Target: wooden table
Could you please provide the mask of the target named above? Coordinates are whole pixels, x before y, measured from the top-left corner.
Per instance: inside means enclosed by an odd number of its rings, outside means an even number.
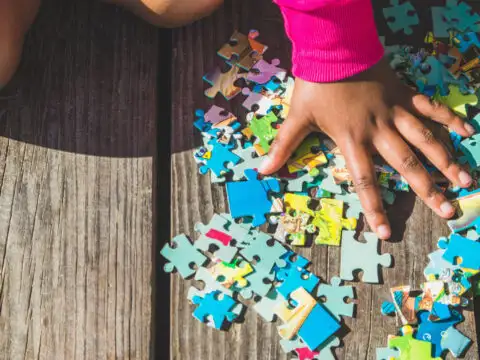
[[[230,1],[213,16],[186,28],[175,30],[173,34],[172,131],[172,189],[171,196],[172,236],[182,233],[194,235],[194,224],[199,221],[207,223],[214,212],[226,212],[227,208],[224,186],[211,185],[209,176],[200,176],[190,150],[201,144],[199,134],[192,126],[194,109],[208,107],[213,103],[202,95],[205,85],[202,81],[202,75],[220,61],[215,51],[226,41],[235,28],[246,32],[252,28],[260,30],[260,39],[270,47],[265,55],[266,59],[281,58],[283,67],[290,67],[290,45],[284,34],[283,25],[278,9],[268,1]],[[393,227],[394,239],[382,244],[382,252],[392,253],[395,260],[393,268],[383,270],[384,283],[380,285],[355,283],[358,304],[355,318],[344,321],[349,330],[344,339],[343,346],[337,349],[338,359],[375,359],[375,348],[386,346],[387,334],[395,334],[398,328],[394,319],[380,315],[380,304],[389,298],[388,291],[390,287],[402,284],[420,285],[424,280],[422,272],[428,261],[427,254],[435,249],[437,237],[448,234],[447,225],[411,194],[400,195],[389,214]],[[229,332],[222,332],[211,329],[195,320],[191,314],[194,308],[186,299],[190,282],[181,280],[176,274],[173,278],[171,293],[171,359],[181,360],[200,359],[239,359],[278,360],[287,358],[280,348],[276,325],[264,322],[251,308],[247,311],[245,323],[235,324]],[[325,280],[339,273],[340,251],[334,247],[317,246],[300,251],[303,255],[312,260],[311,270]],[[465,311],[466,320],[459,328],[471,338],[476,339],[474,313]],[[228,103],[217,97],[217,102],[239,115],[245,115],[239,98]],[[467,355],[466,359],[478,359],[477,343],[473,344]],[[419,31],[421,37],[415,40],[420,44],[426,32]],[[379,25],[380,31],[387,29],[384,25]],[[379,21],[384,17],[378,16]]]
[[[152,359],[152,325],[153,213],[154,157],[156,150],[157,85],[159,44],[159,31],[124,11],[97,1],[72,1],[48,0],[43,2],[40,14],[26,42],[23,62],[11,86],[1,94],[14,97],[0,100],[0,109],[8,110],[0,122],[0,358],[7,360],[30,359]]]

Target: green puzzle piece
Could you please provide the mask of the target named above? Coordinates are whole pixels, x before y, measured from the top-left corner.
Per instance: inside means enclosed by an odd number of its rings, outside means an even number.
[[[388,343],[388,348],[395,348],[400,351],[400,355],[394,359],[399,360],[442,360],[439,357],[435,358],[431,358],[432,348],[431,350],[432,345],[430,342],[417,340],[413,338],[413,328],[410,326],[404,326],[402,329],[402,336],[389,336]]]
[[[251,113],[246,117],[249,122],[249,126],[248,127],[253,133],[258,140],[258,144],[262,149],[264,153],[268,153],[271,143],[274,139],[278,131],[278,130],[272,125],[278,121],[277,116],[273,112],[269,112],[266,116],[261,117],[257,117],[255,114]]]

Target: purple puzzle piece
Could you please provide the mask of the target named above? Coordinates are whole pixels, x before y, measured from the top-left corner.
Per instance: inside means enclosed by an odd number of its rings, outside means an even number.
[[[204,114],[204,121],[207,122],[211,123],[213,125],[226,121],[230,123],[236,121],[236,116],[223,108],[215,105],[212,105],[210,109]]]
[[[255,105],[259,108],[255,112],[255,114],[265,116],[268,112],[272,106],[272,100],[265,96],[260,93],[256,93],[252,91],[248,88],[243,88],[242,94],[248,96],[242,104],[244,107],[250,111],[253,111],[253,106]]]
[[[273,77],[277,77],[279,79],[283,81],[286,76],[286,70],[276,66],[281,62],[277,59],[273,59],[270,63],[262,59],[257,62],[250,71],[247,76],[247,80],[254,82],[258,84],[265,84],[270,81]]]

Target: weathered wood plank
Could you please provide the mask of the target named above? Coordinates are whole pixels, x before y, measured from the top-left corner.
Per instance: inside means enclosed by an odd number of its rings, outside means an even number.
[[[155,127],[156,112],[157,30],[119,9],[94,1],[53,1],[45,1],[26,44],[24,61],[9,92],[17,95],[1,105],[7,112],[0,125],[0,307],[0,359],[149,359],[151,351],[152,207],[153,157],[156,148]]]
[[[200,144],[200,139],[192,124],[194,119],[193,112],[195,108],[206,108],[213,103],[202,95],[206,85],[202,82],[202,75],[213,66],[221,63],[215,52],[235,28],[245,32],[252,28],[260,30],[260,39],[270,46],[265,58],[281,58],[283,67],[289,67],[290,46],[285,36],[279,11],[269,1],[232,1],[211,17],[186,28],[175,30],[173,39],[172,132],[172,236],[183,232],[194,235],[194,224],[199,221],[206,222],[214,212],[223,212],[226,208],[226,200],[222,186],[211,185],[208,176],[200,176],[190,151]],[[359,301],[356,318],[345,320],[350,331],[344,339],[343,347],[337,349],[338,359],[375,359],[375,347],[386,346],[387,334],[394,334],[397,329],[394,319],[383,317],[380,313],[381,302],[389,298],[388,291],[389,287],[406,283],[419,285],[423,280],[423,269],[427,263],[427,254],[433,250],[438,237],[448,233],[445,223],[437,217],[410,194],[402,197],[390,211],[390,217],[396,234],[404,234],[382,245],[382,251],[392,253],[395,259],[395,267],[383,271],[385,284],[375,286],[359,283],[355,284]],[[279,338],[275,326],[264,322],[249,308],[244,324],[237,324],[228,332],[215,331],[201,324],[190,315],[194,307],[188,304],[186,299],[189,283],[174,275],[171,296],[171,313],[172,331],[171,358],[184,360],[197,359],[227,359],[231,360],[244,359],[286,359],[278,344]],[[310,249],[300,251],[313,261],[312,270],[326,280],[339,273],[339,249],[318,246]],[[217,97],[215,101],[239,115],[245,114],[238,98],[228,103]],[[470,312],[461,328],[465,333],[475,339],[474,314]],[[476,343],[465,358],[472,359],[478,358]]]

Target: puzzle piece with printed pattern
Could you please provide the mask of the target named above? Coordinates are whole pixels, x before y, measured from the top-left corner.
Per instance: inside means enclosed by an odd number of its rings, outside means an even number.
[[[474,32],[470,32],[466,33],[463,33],[455,35],[452,40],[462,54],[467,52],[471,47],[479,48],[480,50],[480,42],[476,33]]]
[[[478,189],[470,192],[466,191],[462,191],[462,195],[456,199],[456,203],[459,209],[460,215],[456,218],[447,222],[448,225],[452,232],[456,233],[467,230],[473,228],[480,234],[480,189]]]
[[[307,238],[307,233],[311,234],[315,233],[315,226],[308,224],[311,217],[309,214],[303,213],[299,211],[293,211],[287,209],[286,212],[280,215],[277,220],[278,223],[276,231],[276,234],[279,234],[282,239],[290,241],[290,246],[305,246]]]
[[[193,316],[201,322],[206,322],[209,315],[213,320],[213,327],[217,329],[222,329],[227,324],[233,322],[239,314],[233,311],[233,307],[242,307],[242,305],[238,303],[231,297],[218,291],[214,291],[205,295],[204,297],[196,296],[191,301],[198,306],[193,312]]]
[[[402,336],[393,336],[389,335],[388,340],[388,347],[393,349],[397,349],[400,351],[400,355],[395,359],[400,360],[442,360],[438,357],[431,357],[431,349],[432,345],[430,342],[417,340],[413,338],[413,330],[411,326],[407,325],[402,328]]]
[[[318,137],[313,135],[311,135],[305,139],[295,151],[287,162],[287,168],[290,173],[295,173],[304,170],[309,171],[319,166],[326,164],[328,161],[325,155],[320,148],[321,143]]]
[[[164,265],[164,270],[167,272],[171,272],[176,269],[179,274],[182,278],[187,278],[193,275],[196,271],[193,267],[193,265],[200,267],[208,261],[208,258],[198,251],[184,233],[173,238],[170,244],[165,244],[160,253],[163,257],[170,261]]]
[[[235,144],[229,144],[225,145],[218,142],[216,138],[209,139],[204,136],[204,146],[197,148],[194,152],[194,157],[197,162],[202,164],[199,169],[200,174],[207,174],[210,169],[212,174],[219,178],[224,176],[229,170],[225,165],[228,163],[236,164],[241,160],[238,156],[232,152]]]
[[[417,69],[415,73],[416,81],[415,81],[419,92],[423,93],[430,87],[437,87],[440,95],[445,97],[449,92],[448,85],[452,84],[458,86],[461,92],[468,93],[469,89],[467,80],[462,78],[456,79],[439,60],[432,56],[427,56],[425,60],[422,64],[421,68]]]
[[[351,231],[343,230],[342,234],[341,255],[341,272],[340,277],[345,280],[353,280],[353,271],[360,269],[363,270],[362,282],[371,283],[379,283],[379,273],[378,269],[379,265],[386,267],[390,266],[392,262],[392,258],[390,254],[378,254],[377,250],[378,246],[378,238],[374,233],[366,232],[363,233],[366,242],[360,242],[354,239],[355,231]]]
[[[332,277],[330,283],[331,284],[320,284],[317,291],[317,297],[326,299],[323,303],[330,312],[332,314],[339,320],[344,316],[352,317],[353,316],[355,304],[351,302],[354,298],[353,286],[341,285],[341,279],[337,277]]]
[[[198,130],[202,132],[204,137],[214,137],[218,138],[224,133],[233,133],[239,129],[241,125],[237,120],[235,116],[225,111],[227,115],[219,115],[223,113],[223,109],[213,105],[211,109],[207,113],[212,114],[212,111],[219,113],[217,117],[211,115],[209,119],[215,121],[218,119],[224,119],[215,123],[206,120],[206,114],[203,110],[199,109],[196,110],[195,113],[196,120],[194,121],[194,125]]]
[[[295,267],[291,267],[289,270],[280,272],[276,277],[280,283],[277,287],[277,291],[286,299],[290,299],[291,294],[297,289],[301,287],[307,291],[311,293],[318,283],[319,283],[320,279],[312,273],[304,269]]]
[[[250,70],[254,64],[262,58],[262,56],[268,47],[255,40],[259,34],[257,30],[251,30],[247,36],[237,31],[233,33],[228,42],[223,45],[216,53],[227,61],[227,63],[240,67],[246,70]]]
[[[383,9],[383,13],[389,27],[395,33],[401,30],[407,35],[413,34],[412,26],[419,24],[419,18],[413,6],[410,2],[405,2],[400,5],[400,0],[391,0],[390,2],[392,6]]]
[[[270,146],[278,132],[277,124],[278,118],[273,112],[269,112],[266,116],[260,117],[253,113],[247,114],[247,119],[248,127],[256,138],[257,140],[256,144],[254,144],[255,149],[258,155],[262,156],[269,152]]]
[[[295,301],[295,307],[291,307],[289,302],[285,301],[277,305],[274,310],[277,316],[285,323],[277,328],[282,339],[292,340],[297,334],[310,350],[314,350],[324,344],[326,345],[328,340],[340,329],[340,325],[336,319],[326,310],[322,304],[318,304],[315,300],[305,289],[300,287],[291,293],[291,299]],[[319,328],[318,324],[323,324]]]
[[[268,197],[270,192],[280,192],[280,182],[276,179],[258,180],[258,173],[254,170],[249,169],[245,171],[246,181],[230,182],[226,183],[226,188],[229,205],[230,213],[233,218],[247,217],[253,217],[252,226],[259,226],[266,222],[266,214],[271,213],[275,203]],[[248,198],[244,197],[248,193]]]
[[[233,298],[233,291],[225,287],[218,282],[216,280],[207,268],[201,266],[197,271],[194,279],[198,282],[203,283],[203,288],[199,289],[193,286],[190,287],[188,291],[187,298],[188,300],[193,301],[193,298],[197,296],[203,298],[209,293],[213,292],[218,291],[227,295]]]
[[[440,249],[446,249],[442,257],[453,264],[459,264],[463,267],[469,269],[480,270],[480,242],[473,241],[456,234],[451,234],[448,240],[445,238],[440,238],[438,245]]]
[[[286,78],[286,70],[278,67],[281,61],[277,59],[273,59],[270,63],[262,59],[261,59],[251,68],[246,78],[249,82],[250,81],[254,82],[258,84],[266,84],[274,78],[276,78],[282,81]]]
[[[273,105],[272,99],[268,97],[261,93],[257,93],[253,91],[246,86],[242,91],[243,96],[244,95],[248,97],[243,101],[242,105],[249,111],[253,112],[257,115],[266,116],[270,111]]]
[[[235,285],[236,288],[243,288],[247,286],[248,282],[245,278],[246,276],[254,271],[251,265],[247,262],[236,259],[230,263],[222,262],[217,263],[211,268],[209,270],[213,277],[223,286],[230,288]]]
[[[429,341],[428,342],[432,343],[432,354],[436,357],[440,357],[444,351],[448,350],[448,348],[453,346],[447,341],[448,347],[442,347],[442,338],[444,333],[450,328],[464,320],[462,315],[455,310],[452,310],[452,314],[451,318],[446,320],[434,322],[430,320],[429,321],[430,313],[426,311],[420,311],[417,316],[419,325],[414,336],[417,340]],[[469,345],[469,338],[468,342],[462,341],[461,344]],[[458,348],[452,351],[459,353]],[[451,354],[458,358],[459,355]],[[452,332],[452,337],[455,337]]]
[[[204,93],[208,98],[214,99],[216,95],[220,93],[226,100],[230,100],[237,95],[242,91],[241,87],[234,85],[238,80],[246,77],[246,74],[239,74],[239,68],[233,65],[227,72],[223,72],[218,66],[203,76],[203,80],[212,86],[204,91]]]

